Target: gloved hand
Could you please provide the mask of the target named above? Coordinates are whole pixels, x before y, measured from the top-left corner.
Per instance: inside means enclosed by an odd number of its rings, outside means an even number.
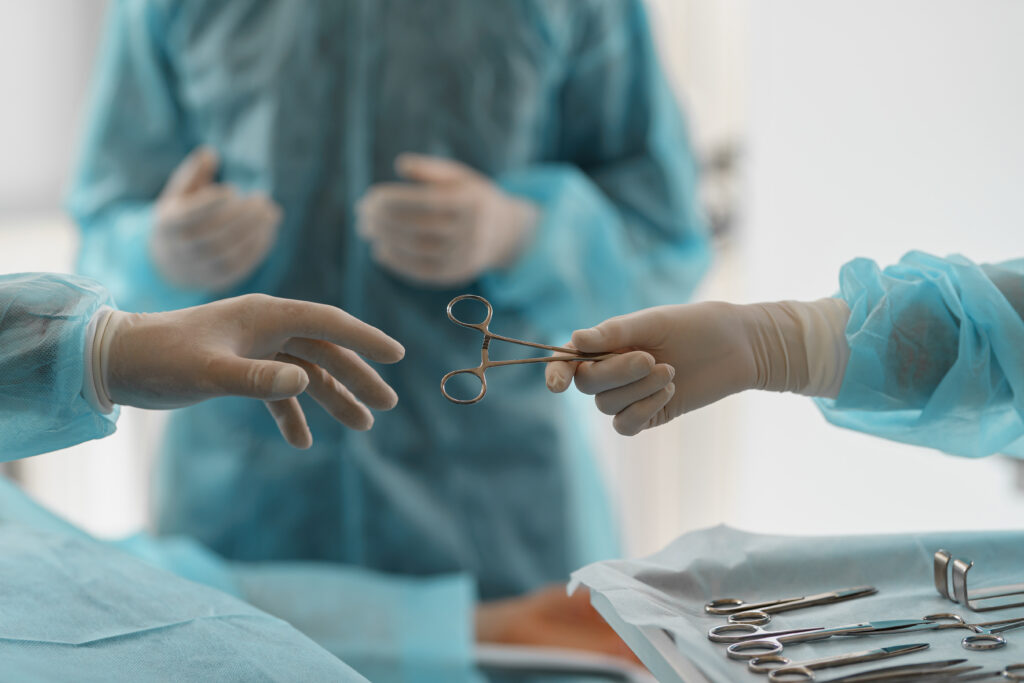
[[[157,268],[167,281],[178,287],[216,292],[222,291],[246,279],[266,258],[276,239],[282,211],[270,198],[257,192],[243,197],[232,186],[214,183],[219,162],[216,152],[205,146],[192,152],[174,172],[157,201],[155,209],[155,223],[150,242],[150,254]]]
[[[399,176],[419,184],[383,183],[372,187],[360,202],[358,209],[358,228],[360,235],[370,242],[374,259],[385,268],[418,284],[442,288],[466,284],[490,269],[510,266],[531,240],[537,224],[538,210],[532,203],[508,195],[486,177],[465,165],[451,160],[404,153],[396,160]]]
[[[569,597],[564,584],[554,584],[524,596],[482,603],[477,607],[475,628],[477,642],[513,645],[528,645],[581,650],[618,657],[639,665],[639,660],[590,604],[589,591],[582,588]]]
[[[333,418],[356,430],[368,430],[374,422],[368,407],[386,411],[397,404],[397,395],[361,357],[383,363],[397,363],[404,355],[404,347],[381,331],[332,306],[251,294],[186,309],[154,314],[134,314],[102,309],[93,325],[95,332],[87,344],[88,366],[99,403],[110,402],[144,408],[168,409],[191,405],[212,397],[233,395],[263,399],[287,441],[295,447],[308,448],[313,441],[297,396],[306,390]]]
[[[610,319],[591,329],[575,331],[570,345],[584,352],[623,351],[622,355],[604,361],[575,363],[557,362],[547,363],[547,387],[554,392],[564,391],[574,379],[580,391],[595,395],[599,411],[614,416],[613,425],[620,434],[633,435],[730,395],[749,389],[793,392],[812,396],[835,397],[839,391],[849,355],[844,331],[850,310],[842,299],[823,299],[812,302],[784,302],[742,305],[714,302],[657,307]]]

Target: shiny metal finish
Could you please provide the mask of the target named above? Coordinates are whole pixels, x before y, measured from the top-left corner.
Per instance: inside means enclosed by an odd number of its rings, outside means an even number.
[[[968,623],[959,615],[951,613],[939,613],[926,616],[925,619],[936,622],[935,630],[952,629],[966,629],[972,631],[972,634],[964,637],[960,643],[965,649],[978,651],[996,649],[1004,647],[1007,641],[999,633],[1019,628],[1024,627],[1024,616],[980,623]]]
[[[477,403],[485,396],[487,389],[485,371],[493,367],[532,363],[543,363],[557,361],[577,362],[602,360],[613,357],[616,353],[594,354],[581,353],[570,348],[547,345],[520,340],[496,334],[490,332],[489,325],[493,316],[493,307],[485,298],[477,295],[467,294],[456,297],[450,301],[447,307],[447,316],[455,324],[481,332],[483,336],[480,366],[448,372],[441,380],[441,393],[450,401],[457,404],[465,405]],[[544,350],[553,351],[562,355],[499,361],[489,361],[489,348],[491,340],[496,340]],[[471,374],[479,380],[481,387],[479,392],[473,399],[458,399],[448,393],[446,386],[450,379],[459,374]],[[458,319],[453,312],[453,308],[459,301],[472,300],[482,303],[486,308],[486,316],[481,323],[471,323]]]
[[[707,614],[728,615],[730,623],[741,624],[762,625],[770,622],[772,614],[814,606],[825,605],[868,596],[877,593],[877,589],[871,586],[859,586],[806,596],[802,596],[758,602],[750,602],[737,598],[725,598],[713,600],[705,605],[704,610]]]
[[[748,660],[748,669],[754,673],[767,673],[771,682],[796,681],[814,681],[816,670],[844,666],[910,654],[931,647],[927,642],[890,646],[801,662],[794,663],[789,659],[780,655],[768,655]]]
[[[739,660],[748,660],[763,656],[780,654],[786,645],[823,640],[833,637],[853,637],[899,633],[930,627],[934,622],[916,619],[912,620],[893,620],[866,622],[836,627],[808,629],[797,631],[768,632],[754,625],[742,624],[732,624],[716,627],[709,631],[709,639],[719,642],[731,642],[726,651],[728,658]],[[737,630],[742,627],[747,628],[747,635],[741,635]]]

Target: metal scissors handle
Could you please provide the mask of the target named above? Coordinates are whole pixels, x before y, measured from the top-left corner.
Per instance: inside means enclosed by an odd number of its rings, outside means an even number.
[[[948,629],[966,629],[974,632],[962,639],[961,644],[966,649],[975,651],[996,649],[1004,647],[1007,643],[1006,638],[997,634],[1014,629],[1024,627],[1024,617],[1011,618],[1002,620],[977,623],[968,623],[959,615],[951,613],[940,613],[926,616],[925,619],[939,623],[933,628],[937,630]]]
[[[890,646],[802,662],[796,663],[780,655],[768,655],[748,660],[748,669],[754,673],[768,673],[769,680],[773,683],[781,683],[787,681],[813,681],[815,677],[814,670],[837,667],[895,657],[927,649],[930,645],[926,642],[902,645]]]
[[[493,315],[493,307],[484,297],[472,294],[464,294],[452,299],[447,306],[447,316],[454,323],[460,326],[478,331],[483,334],[480,366],[457,370],[448,373],[441,379],[441,393],[451,402],[462,405],[474,404],[482,399],[487,391],[485,371],[493,367],[532,363],[541,363],[559,361],[596,361],[614,357],[617,353],[582,353],[569,348],[548,345],[525,341],[493,333],[488,329]],[[491,339],[556,352],[563,355],[499,361],[492,361],[488,358]],[[457,399],[447,392],[446,386],[450,379],[459,374],[471,374],[479,380],[481,387],[477,396],[471,399]],[[453,308],[457,303],[464,300],[472,300],[480,302],[486,307],[486,316],[481,323],[472,323],[461,320],[454,315]]]
[[[762,625],[770,622],[772,614],[813,606],[829,604],[871,595],[877,593],[877,589],[871,586],[861,586],[853,588],[843,589],[818,594],[760,602],[749,602],[736,598],[725,598],[713,600],[705,605],[704,609],[707,614],[729,615],[729,622]]]
[[[829,639],[834,636],[841,637],[862,636],[897,633],[930,628],[935,622],[913,619],[915,620],[891,620],[867,622],[829,628],[810,629],[800,632],[773,634],[763,632],[761,637],[752,637],[729,644],[726,652],[729,658],[737,660],[748,660],[769,655],[779,655],[784,649],[785,645]],[[735,628],[744,627],[760,631],[759,627],[743,624],[730,624]]]

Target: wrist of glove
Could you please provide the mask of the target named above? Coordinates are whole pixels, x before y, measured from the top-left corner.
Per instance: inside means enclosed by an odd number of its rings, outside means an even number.
[[[844,333],[850,310],[841,299],[824,299],[811,302],[783,302],[743,305],[714,302],[652,308],[608,320],[593,328],[574,332],[570,345],[581,351],[595,353],[619,352],[615,357],[598,362],[551,362],[547,368],[547,385],[554,392],[564,391],[573,380],[581,392],[594,395],[598,410],[614,417],[613,425],[621,434],[632,435],[742,391],[756,389],[825,397],[838,396],[850,354]]]
[[[845,326],[849,316],[849,308],[842,299],[827,298],[811,302],[789,301],[753,304],[742,307],[745,327],[748,335],[755,371],[750,388],[820,397],[834,398],[839,393],[850,352],[845,337]]]

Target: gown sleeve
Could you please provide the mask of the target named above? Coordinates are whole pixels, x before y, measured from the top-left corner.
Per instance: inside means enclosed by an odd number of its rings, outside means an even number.
[[[559,102],[562,163],[544,163],[505,174],[497,180],[507,192],[530,200],[540,206],[542,218],[533,245],[511,268],[486,274],[480,286],[495,306],[526,309],[536,325],[555,336],[622,313],[689,298],[710,264],[710,235],[698,201],[696,163],[681,113],[659,66],[645,12],[639,0],[597,4],[581,25]]]
[[[98,282],[79,276],[30,273],[0,276],[0,461],[7,461],[65,448],[89,440],[104,437],[114,432],[118,410],[102,415],[82,395],[85,368],[86,333],[93,315],[103,306],[114,306],[109,294]]]
[[[840,274],[841,295],[852,311],[846,330],[851,353],[839,395],[836,399],[817,399],[818,406],[832,424],[907,443],[933,448],[956,455],[977,457],[998,453],[1024,456],[1024,259],[980,266],[961,256],[943,258],[912,251],[897,264],[883,269],[868,259],[857,259],[845,265]]]
[[[149,312],[182,308],[205,302],[208,297],[203,292],[182,290],[166,282],[157,271],[148,250],[153,221],[154,203],[166,181],[193,146],[176,93],[175,79],[165,46],[171,12],[158,3],[133,0],[116,0],[110,6],[105,34],[97,64],[78,162],[67,200],[67,209],[80,227],[82,238],[77,271],[102,281],[125,310]]]

